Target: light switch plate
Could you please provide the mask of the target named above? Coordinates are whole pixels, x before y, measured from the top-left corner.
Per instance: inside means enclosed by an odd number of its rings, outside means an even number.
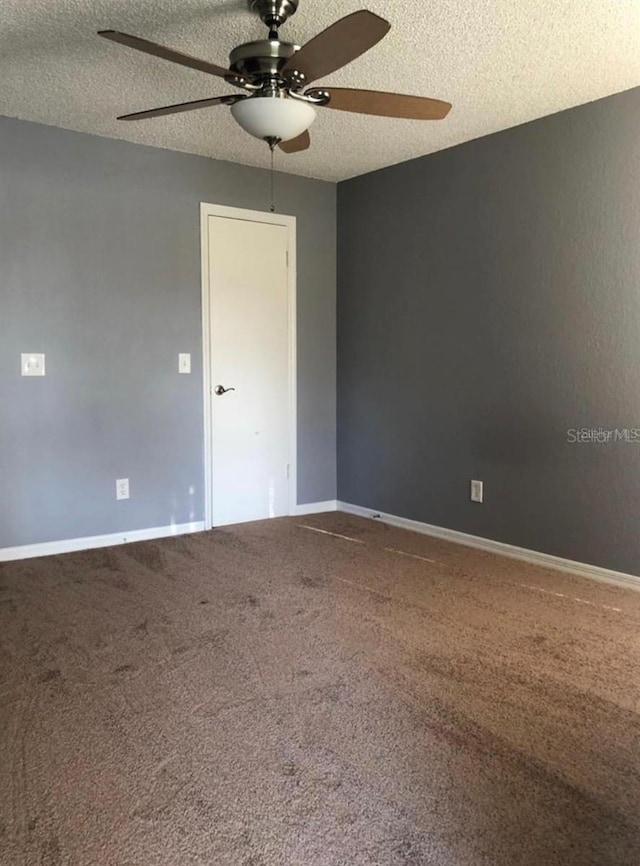
[[[36,353],[21,353],[21,368],[22,376],[45,376],[45,355]]]
[[[129,483],[129,479],[117,479],[116,482],[116,496],[117,500],[125,500],[130,498]]]
[[[191,357],[190,353],[179,353],[179,373],[184,374],[191,374]]]
[[[483,503],[484,487],[483,482],[478,480],[471,480],[471,501],[477,503]]]

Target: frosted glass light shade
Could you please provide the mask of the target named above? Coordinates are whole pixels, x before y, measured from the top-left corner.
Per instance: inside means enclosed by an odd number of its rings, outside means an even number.
[[[316,118],[316,110],[312,105],[292,98],[266,97],[250,97],[242,100],[231,106],[231,112],[234,118],[243,129],[254,137],[261,139],[272,137],[285,141],[296,138],[308,129]]]

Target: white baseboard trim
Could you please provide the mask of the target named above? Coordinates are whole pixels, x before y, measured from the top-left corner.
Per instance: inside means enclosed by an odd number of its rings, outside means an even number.
[[[338,504],[336,500],[329,500],[331,501],[320,502],[298,505],[295,506],[291,516],[302,516],[326,512],[337,511],[338,509]]]
[[[339,511],[367,518],[374,517],[384,523],[433,537],[545,567],[619,586],[640,590],[640,577],[570,560],[544,553],[513,546],[508,544],[413,520],[338,501],[337,506]]]
[[[155,539],[204,531],[205,525],[203,521],[192,523],[159,527],[105,535],[34,544],[0,549],[0,562],[4,562],[51,555],[119,545],[128,543]]]

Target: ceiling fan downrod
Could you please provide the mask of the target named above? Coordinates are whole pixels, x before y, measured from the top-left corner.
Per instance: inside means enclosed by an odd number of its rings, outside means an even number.
[[[287,19],[297,11],[299,0],[249,0],[249,5],[250,9],[258,14],[263,22],[269,29],[269,39],[278,39],[278,30],[287,20]]]

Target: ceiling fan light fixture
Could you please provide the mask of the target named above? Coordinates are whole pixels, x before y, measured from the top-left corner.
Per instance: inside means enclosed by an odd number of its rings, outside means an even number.
[[[247,133],[261,140],[274,139],[285,141],[297,138],[310,128],[316,117],[316,110],[312,105],[301,100],[279,96],[255,96],[243,99],[231,106],[231,112],[235,120]]]

